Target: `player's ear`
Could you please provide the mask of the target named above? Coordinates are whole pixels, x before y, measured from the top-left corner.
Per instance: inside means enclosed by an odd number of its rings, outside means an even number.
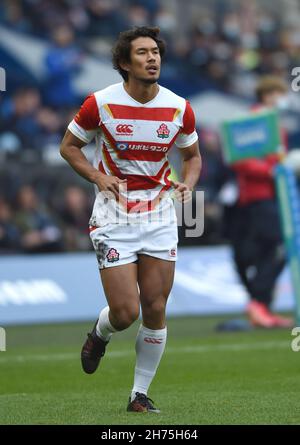
[[[120,62],[120,66],[122,69],[123,70],[127,72],[131,71],[130,70],[129,63],[127,62]]]

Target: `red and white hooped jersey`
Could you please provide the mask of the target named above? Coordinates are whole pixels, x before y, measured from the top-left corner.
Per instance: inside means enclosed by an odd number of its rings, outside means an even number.
[[[197,141],[198,137],[195,128],[195,117],[189,102],[164,87],[159,86],[159,91],[155,98],[148,103],[142,104],[133,99],[125,90],[123,83],[118,83],[96,92],[87,97],[73,121],[69,124],[68,129],[83,142],[88,143],[96,137],[96,149],[93,166],[105,174],[116,176],[127,181],[126,190],[122,191],[118,202],[112,199],[107,200],[96,188],[96,199],[90,224],[96,226],[112,222],[113,218],[117,218],[116,222],[137,222],[151,214],[151,221],[156,220],[155,215],[161,217],[161,209],[173,208],[173,202],[168,191],[172,187],[169,180],[170,170],[167,155],[174,143],[180,148],[188,147]]]

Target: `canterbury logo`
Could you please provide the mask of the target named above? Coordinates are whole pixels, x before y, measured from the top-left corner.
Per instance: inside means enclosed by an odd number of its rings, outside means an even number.
[[[133,126],[131,125],[118,124],[116,128],[117,133],[126,134],[130,135],[131,134],[133,133]]]
[[[149,337],[145,337],[144,340],[145,342],[153,344],[161,344],[163,341],[163,339],[157,339]]]

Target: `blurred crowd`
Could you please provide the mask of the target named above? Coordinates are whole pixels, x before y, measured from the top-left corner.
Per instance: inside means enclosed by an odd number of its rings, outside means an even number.
[[[91,201],[85,190],[77,185],[70,185],[65,188],[62,199],[56,202],[46,198],[43,201],[33,186],[29,184],[24,184],[19,188],[14,200],[10,200],[3,196],[0,197],[0,253],[14,253],[18,252],[27,253],[45,253],[65,251],[82,251],[91,250],[91,246],[88,235],[88,222],[91,211]]]
[[[0,5],[0,23],[11,29],[47,40],[52,44],[45,60],[48,76],[46,103],[55,106],[75,104],[77,98],[72,96],[68,81],[80,68],[80,64],[85,54],[92,54],[96,57],[110,54],[111,45],[119,32],[132,26],[149,25],[158,25],[168,45],[167,72],[173,67],[180,76],[199,77],[206,81],[207,85],[243,95],[251,94],[252,90],[245,83],[245,79],[251,83],[254,74],[276,74],[288,77],[291,67],[299,66],[300,56],[300,46],[299,3],[295,0],[277,0],[273,2],[258,0],[204,0],[200,1],[190,0],[184,2],[178,0],[3,0]],[[66,98],[62,99],[59,92]]]
[[[27,79],[0,96],[0,153],[22,153],[28,149],[40,154],[48,147],[58,147],[67,125],[74,115],[83,98],[77,92],[73,80],[80,71],[86,56],[109,57],[112,44],[120,31],[135,25],[158,25],[168,45],[168,51],[163,70],[163,83],[181,95],[180,87],[195,85],[200,92],[213,89],[254,101],[254,90],[257,79],[264,74],[276,74],[288,81],[293,66],[300,66],[300,8],[297,1],[291,0],[269,2],[265,1],[207,0],[24,0],[2,0],[0,4],[0,25],[7,29],[42,39],[49,44],[43,63],[46,75],[40,82],[35,79],[31,82]],[[21,186],[13,198],[0,191],[0,251],[20,250],[28,252],[62,250],[83,250],[91,248],[87,237],[87,221],[93,196],[79,185],[72,185],[65,190],[63,202],[49,204],[30,183]],[[204,242],[211,243],[222,242],[222,211],[217,199],[220,187],[230,174],[223,164],[220,143],[217,133],[211,129],[200,128],[201,149],[203,158],[203,171],[199,187],[206,192],[206,226]],[[177,83],[174,89],[174,77]]]

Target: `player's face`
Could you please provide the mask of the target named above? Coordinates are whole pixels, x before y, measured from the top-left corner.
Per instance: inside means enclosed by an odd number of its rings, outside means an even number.
[[[148,37],[139,37],[131,42],[131,59],[130,64],[127,64],[126,69],[128,70],[129,76],[149,84],[155,83],[159,79],[161,63],[161,59],[159,49],[156,42],[152,39]]]

